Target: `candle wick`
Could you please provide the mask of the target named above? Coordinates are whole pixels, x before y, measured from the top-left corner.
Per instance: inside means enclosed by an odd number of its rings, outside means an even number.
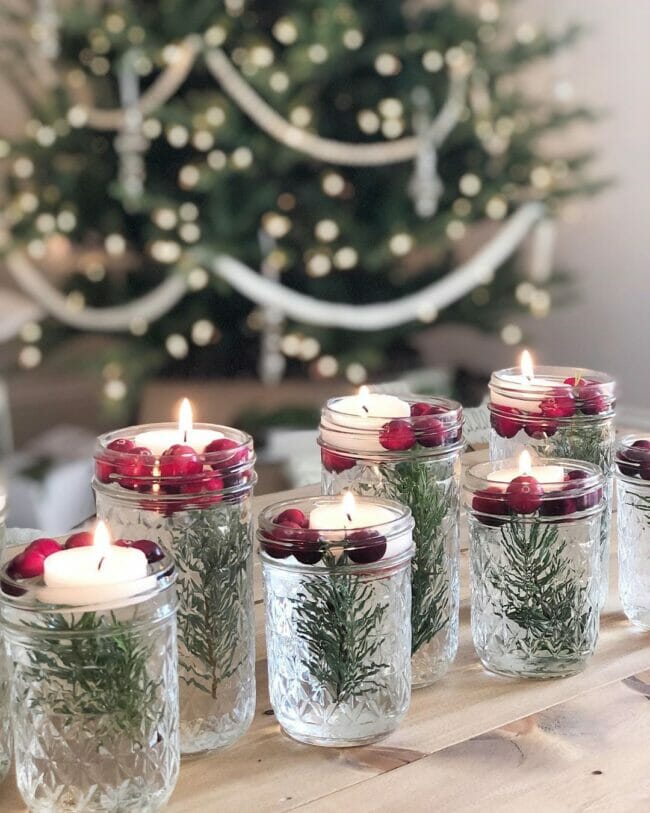
[[[346,513],[347,520],[351,523],[352,521],[351,515],[350,513]]]
[[[367,406],[363,404],[362,403],[362,408],[365,413],[368,414],[369,412],[369,410]]]
[[[100,571],[105,558],[106,557],[102,556],[98,564],[97,570]]]
[[[188,431],[186,430],[184,430],[183,437],[183,443],[186,444],[187,444],[188,438]]]

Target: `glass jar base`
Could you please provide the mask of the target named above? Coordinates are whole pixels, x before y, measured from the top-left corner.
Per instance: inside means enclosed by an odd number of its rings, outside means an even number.
[[[416,670],[416,664],[413,663],[412,681],[411,685],[414,690],[425,688],[435,683],[444,677],[448,673],[451,663],[446,661],[431,666],[429,669],[423,669],[421,663],[420,668]]]
[[[623,608],[625,615],[632,624],[639,629],[644,630],[650,630],[650,608],[641,606],[625,606],[624,604]]]
[[[560,661],[523,659],[515,657],[495,659],[487,659],[479,654],[483,666],[488,672],[505,677],[515,677],[541,680],[564,677],[568,677],[578,674],[586,668],[586,657],[573,660]]]
[[[309,745],[334,748],[357,747],[372,744],[384,740],[394,731],[397,726],[395,726],[390,729],[385,731],[364,737],[357,738],[321,737],[301,732],[292,732],[281,726],[282,732],[288,737],[293,740]]]
[[[43,797],[35,799],[18,788],[31,813],[157,813],[165,808],[171,796],[171,792],[147,794],[140,788],[130,792],[130,788],[107,788],[102,792],[96,791],[89,794],[88,790],[63,788],[51,788]]]

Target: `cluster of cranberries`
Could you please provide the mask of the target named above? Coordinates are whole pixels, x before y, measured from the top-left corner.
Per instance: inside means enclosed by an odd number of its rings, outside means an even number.
[[[529,515],[539,512],[539,516],[552,517],[562,517],[597,506],[602,498],[602,490],[598,488],[585,492],[582,481],[589,477],[588,473],[580,469],[569,470],[565,476],[565,485],[549,494],[545,493],[541,484],[531,475],[521,475],[513,479],[508,485],[505,491],[497,486],[491,486],[475,493],[472,502],[472,508],[482,523],[492,527],[497,527],[505,523],[510,515]]]
[[[273,530],[266,531],[261,543],[264,551],[274,559],[285,559],[292,555],[302,564],[317,564],[323,556],[325,544],[321,539],[318,530],[309,528],[309,520],[301,510],[296,508],[289,508],[280,513],[273,521]],[[348,534],[342,544],[349,559],[356,564],[370,564],[379,560],[385,555],[387,547],[386,538],[373,529],[359,529]]]
[[[202,494],[214,492],[214,496],[204,498],[211,502],[217,502],[222,498],[215,493],[235,484],[237,476],[229,475],[226,471],[248,459],[248,450],[230,438],[217,438],[206,446],[202,455],[186,444],[176,444],[165,450],[158,460],[159,473],[155,471],[157,460],[148,448],[136,445],[130,438],[117,438],[107,445],[105,454],[96,461],[96,477],[102,483],[117,482],[122,488],[143,493],[151,493],[155,483],[163,494]],[[205,463],[205,454],[213,458],[210,463]]]
[[[644,480],[650,480],[650,439],[641,439],[634,442],[628,447],[619,449],[616,459],[617,467],[622,474],[629,477],[638,477]]]
[[[47,557],[62,550],[90,546],[94,545],[94,535],[90,532],[84,531],[70,535],[63,544],[52,538],[45,537],[34,540],[20,553],[13,558],[9,563],[6,571],[9,578],[16,580],[28,579],[42,576],[44,571],[44,562]],[[121,547],[131,547],[141,550],[145,555],[149,564],[160,561],[164,555],[159,546],[151,540],[143,539],[132,541],[119,538],[114,544]]]
[[[530,437],[537,438],[550,437],[558,431],[560,420],[570,418],[577,414],[593,416],[605,413],[610,409],[610,403],[597,380],[585,378],[580,380],[570,376],[562,382],[572,388],[558,387],[552,390],[540,403],[539,412],[528,412],[504,405],[494,405],[491,410],[491,424],[499,436],[512,439],[522,428]]]
[[[418,401],[410,406],[411,417],[394,419],[384,424],[379,433],[379,442],[384,449],[391,451],[407,451],[417,445],[430,448],[456,443],[461,438],[461,429],[456,426],[450,426],[441,416],[448,414],[449,409],[442,406]],[[322,463],[326,470],[339,473],[355,466],[356,460],[324,448],[321,452]]]

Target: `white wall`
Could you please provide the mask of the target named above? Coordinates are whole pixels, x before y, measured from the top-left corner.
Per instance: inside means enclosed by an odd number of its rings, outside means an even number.
[[[552,23],[567,19],[583,19],[593,30],[580,47],[562,57],[557,67],[570,75],[577,97],[610,111],[609,117],[598,127],[594,140],[603,157],[599,167],[618,178],[616,187],[581,207],[579,221],[562,224],[557,259],[575,270],[581,298],[577,306],[554,311],[546,320],[529,325],[540,358],[549,363],[576,362],[615,374],[619,381],[624,404],[650,407],[650,205],[650,49],[647,42],[650,29],[650,2],[643,0],[526,0],[522,8],[541,20]]]

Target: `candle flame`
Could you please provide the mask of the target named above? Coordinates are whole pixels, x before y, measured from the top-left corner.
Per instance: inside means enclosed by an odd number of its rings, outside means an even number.
[[[356,509],[356,502],[354,496],[351,492],[348,491],[344,493],[342,503],[343,510],[348,519],[348,521],[352,521],[352,516]]]
[[[521,355],[520,364],[521,371],[523,376],[530,381],[532,381],[534,377],[534,370],[532,356],[528,350],[524,350]]]
[[[368,413],[367,401],[369,394],[369,388],[364,385],[359,388],[358,396],[360,400],[362,410],[366,413]]]
[[[187,439],[193,427],[193,411],[189,399],[184,398],[181,403],[179,414],[179,430],[183,436],[184,443]]]
[[[94,538],[94,548],[97,552],[99,556],[103,558],[110,551],[111,540],[110,533],[106,523],[100,520],[95,527]]]
[[[532,458],[528,450],[523,450],[519,457],[518,463],[519,475],[527,475],[531,473],[532,467]]]

